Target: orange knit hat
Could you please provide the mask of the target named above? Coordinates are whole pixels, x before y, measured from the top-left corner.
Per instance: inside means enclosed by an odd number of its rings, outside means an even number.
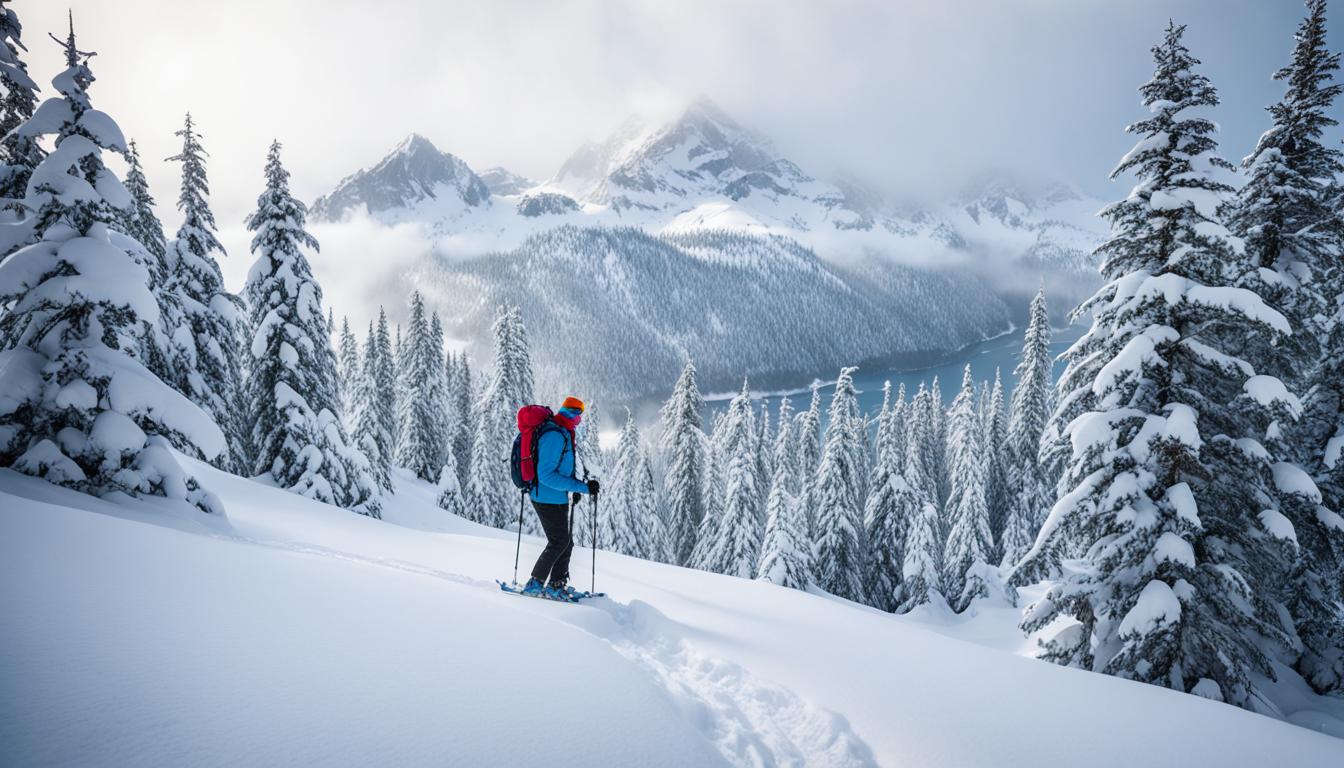
[[[566,397],[561,406],[562,409],[573,409],[579,411],[581,414],[585,409],[585,405],[583,401],[575,397],[569,396],[571,397]]]

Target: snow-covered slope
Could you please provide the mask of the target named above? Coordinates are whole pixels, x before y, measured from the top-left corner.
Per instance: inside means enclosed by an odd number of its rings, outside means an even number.
[[[227,522],[151,501],[104,502],[0,470],[0,556],[4,561],[0,726],[7,762],[24,765],[543,765],[1076,766],[1326,766],[1340,763],[1344,740],[1173,691],[1054,666],[958,638],[1001,645],[1016,612],[982,603],[979,617],[965,624],[888,615],[823,596],[598,553],[598,585],[613,597],[574,607],[502,595],[491,579],[511,576],[514,538],[446,516],[431,504],[433,489],[400,476],[403,491],[384,506],[388,521],[375,521],[190,463],[191,469],[227,505]],[[1294,719],[1314,727],[1339,727],[1327,714],[1301,712]],[[588,573],[589,550],[575,556],[575,574]],[[535,557],[540,541],[524,539],[523,561]]]

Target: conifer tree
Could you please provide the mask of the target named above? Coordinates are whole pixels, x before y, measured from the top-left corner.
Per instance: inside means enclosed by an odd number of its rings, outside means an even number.
[[[666,544],[651,465],[632,414],[627,409],[627,417],[616,451],[616,459],[611,474],[610,491],[604,490],[604,516],[599,520],[600,532],[600,546],[620,553],[651,560],[660,560],[666,556]]]
[[[114,493],[160,496],[184,501],[204,511],[223,514],[222,505],[179,466],[169,447],[175,443],[210,459],[226,451],[224,435],[208,415],[169,387],[143,365],[141,347],[144,329],[160,323],[158,305],[149,290],[150,274],[126,248],[145,254],[144,246],[117,232],[134,200],[104,162],[103,151],[127,152],[126,142],[111,116],[93,108],[88,91],[95,78],[87,63],[94,54],[78,50],[72,19],[69,34],[62,42],[66,67],[52,82],[59,95],[47,100],[38,112],[47,118],[25,120],[8,137],[32,142],[53,134],[55,149],[32,171],[23,205],[36,238],[0,263],[0,369],[0,466],[94,495]],[[0,16],[12,30],[17,23],[11,11],[5,8]]]
[[[949,530],[944,552],[942,584],[950,605],[958,612],[964,611],[974,598],[989,594],[981,574],[983,565],[989,562],[993,547],[988,508],[985,496],[985,465],[981,440],[983,430],[974,413],[974,384],[968,364],[964,371],[962,388],[950,407],[948,415],[948,438],[950,467],[950,493],[946,508]]]
[[[816,523],[814,577],[819,587],[835,595],[859,602],[865,601],[863,570],[865,563],[862,514],[864,500],[860,494],[858,454],[863,450],[863,437],[859,433],[862,424],[852,378],[855,368],[843,368],[839,376],[828,414],[825,445],[817,475],[813,495],[816,505]]]
[[[1004,448],[1007,432],[1007,417],[1000,371],[996,368],[994,382],[985,400],[981,426],[981,451],[983,459],[985,484],[985,500],[989,515],[990,532],[994,547],[990,554],[996,564],[1001,556],[1001,541],[1006,518],[1006,498],[1007,472]]]
[[[950,492],[950,483],[947,450],[947,437],[946,410],[938,376],[934,376],[931,385],[929,398],[927,402],[928,412],[931,427],[926,436],[926,447],[929,455],[926,469],[930,479],[934,482],[937,488],[937,500],[945,503]]]
[[[1021,359],[1015,371],[1018,381],[1013,393],[1005,446],[1005,492],[1006,516],[1002,537],[1002,564],[1012,568],[1030,547],[1054,498],[1053,491],[1040,465],[1038,454],[1050,408],[1052,365],[1049,349],[1051,337],[1043,284],[1031,303]]]
[[[869,557],[866,591],[874,606],[886,611],[893,611],[897,606],[898,592],[904,560],[904,549],[908,531],[910,507],[903,497],[909,493],[900,466],[903,457],[895,453],[897,443],[889,433],[896,428],[891,422],[890,382],[884,388],[884,401],[879,423],[878,455],[875,463],[874,476],[864,512],[864,525]]]
[[[1330,206],[1329,189],[1344,170],[1341,150],[1322,142],[1324,132],[1339,123],[1327,113],[1332,103],[1344,89],[1344,84],[1331,82],[1333,72],[1339,70],[1339,53],[1331,54],[1326,47],[1325,0],[1307,0],[1308,15],[1299,28],[1291,62],[1273,75],[1288,86],[1281,100],[1268,108],[1273,126],[1261,136],[1253,152],[1242,162],[1249,176],[1230,209],[1229,228],[1245,240],[1246,256],[1257,270],[1246,273],[1247,283],[1283,312],[1297,332],[1285,341],[1285,374],[1309,373],[1319,354],[1324,329],[1318,323],[1327,301],[1322,280],[1339,257],[1344,223]]]
[[[22,27],[15,12],[0,1],[0,89],[4,90],[0,98],[0,208],[0,221],[18,222],[33,212],[24,207],[29,178],[46,154],[34,136],[25,131],[16,130],[33,116],[37,102],[38,85],[28,74],[26,65],[19,56],[19,50],[27,51],[21,40]],[[34,229],[30,226],[14,228],[14,237],[7,237],[0,252],[0,261],[19,247],[33,240]],[[142,243],[146,248],[153,249],[153,243]]]
[[[913,449],[917,451],[921,464],[919,476],[924,485],[921,489],[924,493],[927,499],[937,505],[940,498],[940,485],[935,475],[941,466],[941,448],[937,444],[937,422],[936,415],[938,407],[933,401],[933,396],[922,381],[910,407],[910,420],[912,427],[907,430],[907,440],[916,440]],[[912,448],[907,445],[907,452]]]
[[[451,388],[447,378],[448,368],[445,363],[444,334],[443,326],[437,311],[431,314],[428,352],[431,375],[429,393],[432,414],[433,435],[432,452],[438,462],[445,462],[443,454],[450,449],[452,439],[450,434],[449,407]]]
[[[353,393],[351,418],[354,442],[367,458],[374,478],[381,490],[393,491],[391,472],[392,436],[390,425],[394,423],[389,394],[392,374],[387,346],[387,331],[385,319],[380,311],[380,319],[376,331],[374,324],[370,323],[365,345],[361,368],[350,383]]]
[[[766,522],[760,562],[756,574],[757,578],[782,586],[797,589],[806,589],[811,579],[811,544],[797,491],[796,441],[792,433],[794,429],[789,400],[786,396],[781,401],[779,411],[779,429],[776,438],[773,460],[773,476],[766,504]]]
[[[751,401],[747,384],[744,380],[742,390],[731,402],[723,427],[723,440],[718,455],[725,462],[722,511],[713,532],[714,538],[700,567],[715,572],[747,578],[754,576],[760,557],[760,546],[763,535],[763,516],[760,510],[763,501],[757,481],[759,470],[754,451],[757,439],[753,426]]]
[[[763,517],[765,513],[764,506],[764,499],[768,494],[769,486],[773,473],[773,436],[770,420],[768,400],[763,398],[759,415],[756,420],[756,432],[753,450],[756,456],[757,476],[757,487],[761,495],[761,504],[757,507]],[[764,525],[764,516],[760,522]]]
[[[465,486],[465,471],[469,468],[471,444],[475,430],[473,408],[475,400],[475,383],[469,359],[464,351],[459,356],[455,369],[455,376],[451,384],[450,399],[450,432],[453,448],[457,455],[458,466],[462,470],[460,478]]]
[[[778,468],[782,462],[789,471],[784,477],[789,493],[796,496],[800,488],[797,453],[798,443],[794,433],[796,429],[794,414],[791,400],[787,397],[781,397],[777,413],[777,421],[779,427],[775,434],[774,443],[771,448],[773,475],[771,485],[773,489],[773,480],[781,477]]]
[[[403,342],[403,366],[401,373],[404,393],[397,416],[398,443],[395,463],[426,481],[437,479],[443,463],[439,443],[439,431],[441,416],[436,400],[440,393],[437,382],[442,370],[442,361],[434,356],[433,338],[421,295],[417,291],[413,296],[406,336]]]
[[[1268,109],[1273,122],[1244,163],[1250,177],[1238,196],[1228,225],[1244,239],[1250,265],[1241,284],[1254,289],[1284,314],[1295,332],[1266,358],[1242,352],[1258,373],[1273,375],[1307,397],[1300,421],[1290,416],[1273,425],[1264,445],[1275,459],[1275,479],[1296,475],[1299,465],[1316,478],[1319,489],[1298,483],[1279,488],[1279,510],[1293,527],[1295,547],[1285,555],[1286,570],[1280,593],[1292,616],[1300,650],[1296,667],[1319,692],[1344,690],[1344,612],[1337,600],[1344,549],[1344,524],[1334,525],[1342,501],[1331,481],[1331,441],[1344,442],[1340,415],[1344,397],[1344,349],[1330,331],[1340,295],[1332,284],[1344,260],[1344,217],[1340,216],[1337,197],[1344,156],[1335,145],[1322,143],[1325,132],[1339,124],[1328,112],[1344,86],[1332,81],[1341,56],[1326,49],[1325,0],[1308,0],[1306,17],[1297,30],[1291,62],[1273,75],[1288,86],[1283,97]]]
[[[798,475],[801,479],[801,487],[797,488],[798,499],[806,524],[809,540],[815,541],[816,525],[816,505],[813,491],[822,452],[819,384],[813,383],[808,410],[799,413],[796,419],[797,445],[796,450]]]
[[[350,443],[337,415],[336,363],[328,326],[322,311],[322,293],[301,248],[317,249],[318,243],[304,228],[307,208],[289,192],[289,174],[281,162],[279,141],[270,145],[265,169],[266,187],[258,199],[257,210],[247,218],[248,229],[255,233],[250,248],[257,258],[249,273],[245,291],[252,313],[253,335],[249,381],[250,411],[254,416],[255,474],[264,474],[277,486],[308,497],[374,517],[380,517],[381,494],[366,457]]]
[[[229,450],[215,465],[240,475],[250,468],[251,441],[246,432],[246,424],[237,406],[243,399],[243,350],[238,347],[242,328],[246,327],[245,309],[240,298],[226,291],[216,255],[226,255],[215,234],[215,219],[207,200],[209,190],[205,164],[206,154],[189,113],[182,129],[174,133],[183,140],[181,152],[167,159],[182,164],[182,177],[177,206],[184,219],[166,253],[170,291],[177,295],[192,341],[183,349],[187,373],[185,394],[210,414],[228,437]]]
[[[944,541],[941,532],[941,522],[937,507],[929,495],[931,484],[924,476],[923,432],[930,426],[921,420],[912,418],[907,427],[902,472],[896,487],[894,504],[896,515],[906,521],[906,538],[902,548],[901,577],[895,589],[894,610],[903,613],[930,601],[932,593],[941,593],[941,560]],[[927,393],[921,384],[918,397]]]
[[[512,522],[515,489],[510,478],[507,458],[517,429],[516,415],[519,408],[533,401],[534,382],[525,327],[519,309],[510,307],[500,307],[493,326],[494,342],[494,368],[476,405],[474,419],[475,429],[465,492],[468,518],[487,525],[504,528]],[[524,531],[534,531],[538,528],[534,515],[524,517]]]
[[[667,466],[664,478],[664,487],[671,563],[690,565],[696,545],[698,528],[705,516],[705,483],[707,467],[707,439],[702,429],[702,415],[704,402],[697,385],[695,366],[688,360],[661,412],[662,429],[661,451]]]
[[[341,398],[342,418],[348,430],[353,430],[354,422],[354,404],[358,382],[362,367],[362,360],[356,339],[350,328],[348,317],[343,316],[338,349],[338,362],[339,366],[338,381]]]
[[[155,201],[149,189],[148,182],[143,170],[135,141],[133,140],[128,143],[126,187],[133,200],[133,208],[128,218],[129,230],[125,233],[141,244],[155,257],[160,285],[165,278],[167,270],[166,259],[167,245],[162,225],[154,211]]]
[[[445,463],[441,470],[437,486],[438,492],[437,503],[440,508],[453,515],[463,516],[465,509],[464,501],[459,479],[459,473],[455,463],[455,454],[451,451],[445,451]]]
[[[1292,331],[1286,319],[1249,290],[1230,285],[1247,271],[1244,256],[1218,218],[1230,189],[1217,176],[1230,165],[1217,156],[1216,125],[1201,112],[1218,104],[1216,91],[1182,42],[1184,28],[1173,23],[1154,50],[1155,74],[1140,90],[1152,114],[1127,129],[1141,138],[1112,174],[1133,171],[1140,181],[1128,198],[1103,210],[1113,234],[1099,249],[1106,285],[1077,311],[1093,313],[1092,330],[1070,350],[1061,385],[1065,400],[1084,409],[1063,431],[1073,448],[1061,495],[1019,571],[1044,552],[1071,550],[1084,554],[1024,616],[1024,631],[1057,628],[1043,642],[1043,658],[1247,706],[1258,697],[1254,678],[1274,675],[1269,659],[1289,642],[1271,589],[1282,542],[1275,497],[1269,454],[1258,440],[1295,400],[1280,380],[1256,374],[1252,362]]]

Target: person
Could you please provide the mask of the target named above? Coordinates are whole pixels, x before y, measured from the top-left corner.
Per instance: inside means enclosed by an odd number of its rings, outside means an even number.
[[[577,397],[567,397],[552,418],[562,429],[547,429],[540,436],[537,446],[536,481],[529,494],[547,539],[547,544],[538,558],[523,592],[530,595],[545,594],[551,597],[566,597],[572,589],[568,587],[570,557],[572,553],[572,540],[569,519],[569,504],[571,497],[576,504],[584,493],[596,495],[601,487],[597,479],[583,481],[575,477],[575,430],[581,422],[585,406]]]

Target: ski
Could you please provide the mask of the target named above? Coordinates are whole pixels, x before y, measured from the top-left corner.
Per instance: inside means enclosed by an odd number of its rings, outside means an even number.
[[[578,603],[583,600],[598,597],[605,597],[606,593],[599,592],[595,593],[583,591],[574,591],[563,599],[559,599],[542,594],[525,594],[519,585],[497,580],[496,581],[502,591],[514,595],[557,602]]]

